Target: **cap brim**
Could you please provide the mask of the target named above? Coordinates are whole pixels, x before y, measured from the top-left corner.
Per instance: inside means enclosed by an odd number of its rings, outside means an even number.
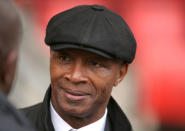
[[[102,51],[89,47],[87,47],[83,45],[72,44],[66,43],[68,44],[61,43],[63,44],[56,44],[50,45],[51,50],[57,51],[65,49],[77,49],[90,52],[106,58],[108,59],[112,59],[113,57],[110,55]]]

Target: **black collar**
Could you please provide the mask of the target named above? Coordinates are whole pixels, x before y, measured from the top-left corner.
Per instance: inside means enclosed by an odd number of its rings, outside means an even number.
[[[42,120],[44,126],[45,124],[44,128],[45,126],[45,131],[54,131],[54,129],[51,119],[50,109],[50,105],[51,91],[51,87],[49,87],[46,92],[42,105],[41,110],[42,110],[41,114],[42,113],[41,117],[43,118],[41,118]]]

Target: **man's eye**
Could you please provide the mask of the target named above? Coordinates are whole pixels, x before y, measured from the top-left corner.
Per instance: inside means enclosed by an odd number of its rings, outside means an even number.
[[[65,55],[61,55],[63,56],[60,56],[60,60],[61,59],[64,61],[69,61],[70,59],[70,57]]]
[[[99,62],[94,62],[96,61],[92,62],[92,65],[96,67],[103,67],[103,65]]]

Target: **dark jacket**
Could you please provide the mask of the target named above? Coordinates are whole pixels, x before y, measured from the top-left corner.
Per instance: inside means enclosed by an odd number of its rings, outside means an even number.
[[[50,87],[47,91],[43,102],[33,106],[23,109],[22,109],[27,117],[30,119],[39,131],[54,131],[54,129],[53,125],[51,121],[50,110],[50,101],[51,93],[51,89]],[[108,114],[105,129],[105,131],[131,131],[132,129],[130,124],[127,118],[118,105],[112,97],[111,97],[108,104]]]
[[[0,92],[0,131],[34,131],[32,127],[29,124],[25,117],[18,111],[9,103],[4,95]]]

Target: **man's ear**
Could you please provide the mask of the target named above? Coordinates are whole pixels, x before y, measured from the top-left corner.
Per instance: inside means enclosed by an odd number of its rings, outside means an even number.
[[[8,94],[11,88],[13,81],[16,67],[17,57],[17,51],[15,50],[11,51],[10,52],[6,59],[5,59],[2,69],[3,67],[2,84],[3,84],[2,91],[6,94]]]
[[[118,77],[115,82],[114,85],[115,86],[116,86],[122,81],[128,70],[128,64],[123,64],[122,66],[121,64],[120,70],[118,76]]]

